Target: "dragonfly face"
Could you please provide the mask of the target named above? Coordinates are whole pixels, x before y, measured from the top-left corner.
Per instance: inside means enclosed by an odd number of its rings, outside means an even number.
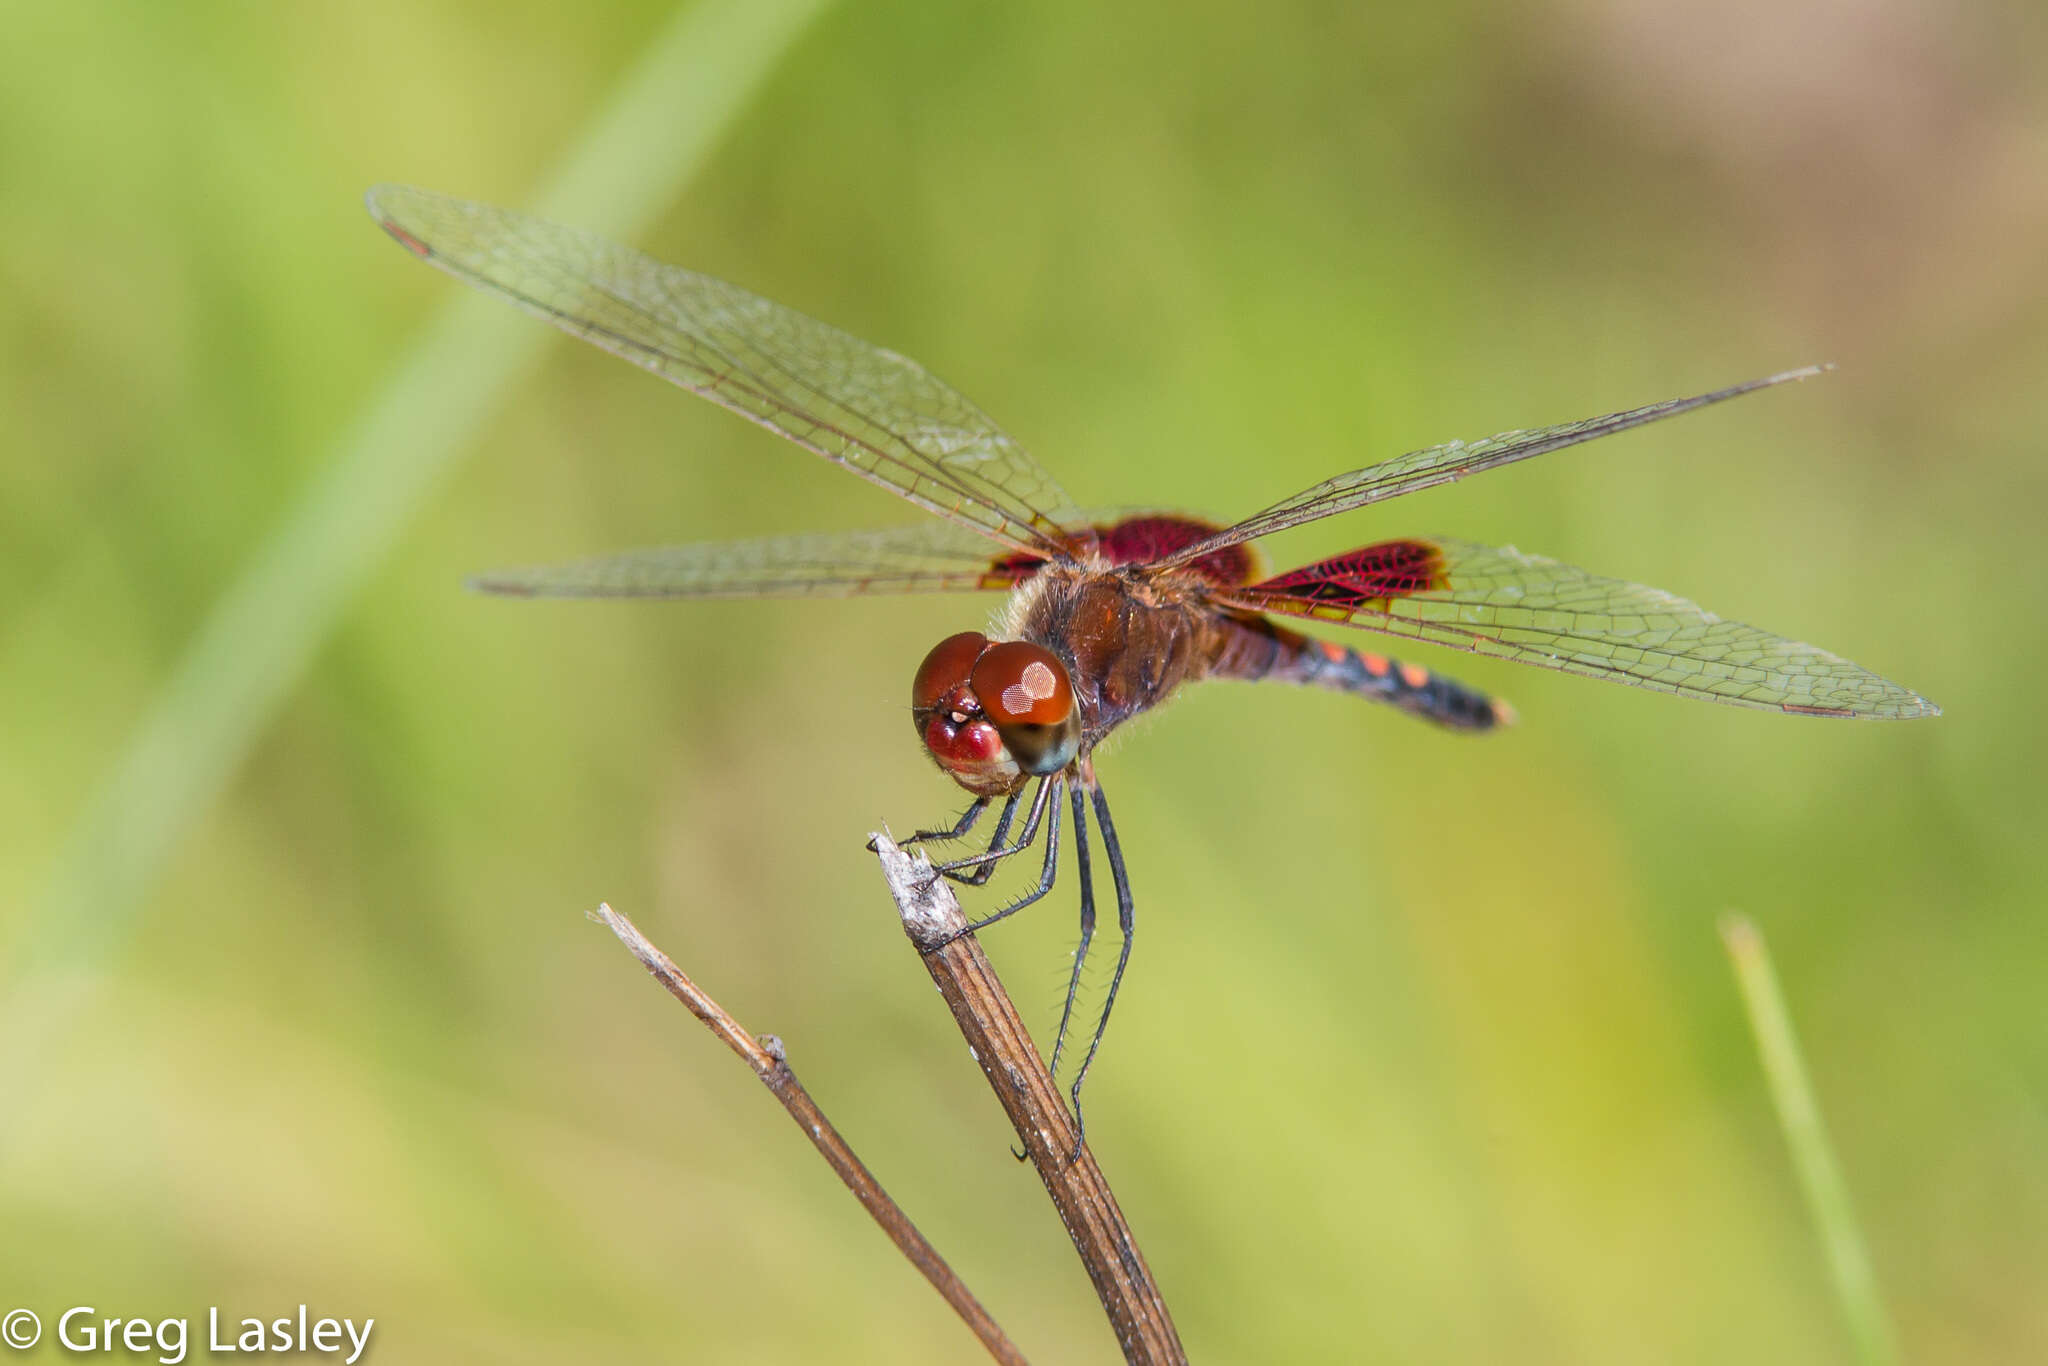
[[[984,883],[999,861],[1045,838],[1037,887],[975,924],[981,927],[1043,897],[1054,885],[1064,795],[1072,813],[1083,935],[1070,980],[1069,1008],[1095,920],[1086,830],[1091,813],[1111,869],[1123,942],[1107,1000],[1071,1091],[1076,1107],[1128,958],[1134,901],[1090,749],[1116,725],[1202,678],[1293,682],[1381,701],[1450,730],[1487,732],[1511,716],[1504,704],[1420,666],[1303,635],[1274,618],[1313,620],[1717,702],[1801,716],[1900,719],[1938,715],[1933,703],[1827,651],[1718,616],[1680,597],[1518,551],[1429,536],[1384,541],[1264,579],[1251,543],[1274,533],[1819,373],[1817,366],[1591,419],[1425,448],[1333,477],[1228,526],[1163,512],[1099,518],[1078,512],[1054,478],[978,407],[913,361],[720,281],[669,265],[596,237],[517,213],[387,185],[369,193],[372,216],[413,255],[753,421],[933,515],[924,525],[665,548],[480,577],[484,591],[529,596],[710,598],[1013,590],[1005,641],[966,631],[939,643],[913,680],[913,714],[928,755],[976,799],[953,827],[916,838],[962,838],[996,797],[1004,802],[985,852],[935,866],[963,883]],[[1034,793],[1015,843],[1004,843],[1026,790]]]
[[[1055,775],[1078,758],[1083,722],[1065,665],[1047,649],[1029,641],[992,642],[979,632],[962,632],[944,640],[929,653],[914,677],[912,711],[926,750],[942,770],[970,792],[982,798],[1015,792],[1028,778]]]

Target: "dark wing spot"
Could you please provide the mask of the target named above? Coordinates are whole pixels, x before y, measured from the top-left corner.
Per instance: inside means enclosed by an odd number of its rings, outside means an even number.
[[[1428,542],[1413,539],[1384,542],[1356,549],[1275,577],[1253,586],[1253,591],[1308,602],[1328,603],[1354,609],[1384,608],[1391,600],[1447,587],[1442,549]]]

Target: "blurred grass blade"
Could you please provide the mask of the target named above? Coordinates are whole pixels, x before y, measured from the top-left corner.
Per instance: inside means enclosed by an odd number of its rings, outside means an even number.
[[[338,444],[332,459],[202,624],[69,843],[14,961],[0,1068],[1,1084],[90,993],[84,981],[126,936],[165,864],[232,775],[351,597],[424,501],[439,487],[476,430],[554,337],[488,299],[449,288],[441,314]],[[611,236],[632,239],[681,191],[731,122],[828,0],[704,0],[685,9],[659,34],[536,202],[538,211]],[[388,259],[393,271],[411,268],[395,250]]]
[[[1854,1339],[1859,1360],[1869,1366],[1892,1366],[1899,1358],[1841,1171],[1834,1156],[1761,932],[1748,918],[1732,913],[1722,920],[1721,933],[1731,958],[1779,1118],[1798,1177],[1825,1254],[1836,1293]]]

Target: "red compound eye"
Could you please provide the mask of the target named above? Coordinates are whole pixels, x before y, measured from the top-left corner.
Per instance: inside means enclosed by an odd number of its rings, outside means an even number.
[[[1046,775],[1063,769],[1077,754],[1084,729],[1068,675],[1058,659],[1043,647],[1022,641],[991,644],[981,633],[964,632],[941,641],[922,662],[913,682],[913,719],[929,755],[964,787],[983,795],[1013,791],[1024,775]]]
[[[938,705],[949,691],[967,682],[976,662],[988,647],[987,637],[977,632],[963,632],[943,640],[929,652],[914,677],[912,706],[917,710],[927,710]]]
[[[1068,675],[1059,660],[1043,647],[1024,641],[991,644],[975,663],[969,685],[1021,772],[1042,776],[1059,771],[1075,758],[1082,736],[1082,724]]]
[[[1021,773],[969,683],[973,669],[990,645],[984,635],[966,631],[943,640],[929,652],[913,679],[912,718],[929,756],[962,786],[982,796],[1012,791]]]
[[[1073,694],[1066,672],[1055,656],[1038,645],[1020,640],[990,645],[973,666],[969,682],[987,714],[1000,728],[1018,725],[1058,726],[1073,712]]]

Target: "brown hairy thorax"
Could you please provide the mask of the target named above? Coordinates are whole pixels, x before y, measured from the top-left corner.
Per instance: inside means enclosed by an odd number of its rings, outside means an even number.
[[[1219,610],[1209,599],[1215,582],[1201,572],[1176,571],[1140,573],[1103,568],[1050,565],[1035,575],[1020,591],[1008,624],[1011,634],[1050,649],[1065,664],[1084,720],[1083,755],[1118,725],[1167,701],[1181,685],[1206,678],[1258,676],[1247,665],[1250,659],[1269,659],[1292,634],[1250,614]]]

